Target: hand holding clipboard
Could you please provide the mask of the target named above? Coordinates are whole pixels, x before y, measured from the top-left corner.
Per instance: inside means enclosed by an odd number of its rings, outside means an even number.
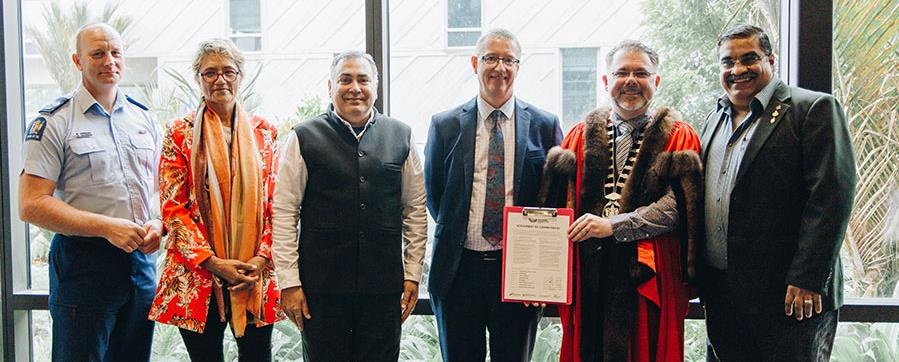
[[[534,208],[507,206],[504,211],[502,298],[503,302],[529,302],[563,304],[570,304],[572,297],[572,246],[568,238],[568,230],[573,218],[573,209]]]

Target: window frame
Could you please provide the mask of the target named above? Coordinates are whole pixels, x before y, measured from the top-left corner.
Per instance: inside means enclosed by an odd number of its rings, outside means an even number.
[[[446,28],[444,43],[448,49],[461,49],[472,48],[476,46],[476,44],[466,45],[450,45],[450,33],[465,33],[478,31],[479,35],[483,33],[483,25],[484,13],[483,0],[476,0],[481,2],[480,10],[479,25],[478,27],[450,27],[450,12],[449,8],[451,0],[446,0],[444,6],[446,16],[444,24]]]
[[[561,112],[558,116],[563,124],[563,131],[565,131],[564,123],[566,122],[565,117],[566,110],[565,103],[565,86],[566,82],[565,77],[565,51],[569,50],[588,49],[593,50],[594,60],[596,65],[592,72],[595,77],[593,87],[594,94],[593,101],[593,107],[588,110],[588,112],[600,104],[600,86],[602,83],[601,75],[605,73],[605,67],[602,55],[604,48],[599,46],[593,47],[583,47],[574,46],[570,47],[558,47],[558,62],[560,75],[559,80],[559,87],[560,91],[559,98]],[[579,120],[574,120],[575,123]]]
[[[260,25],[259,32],[255,33],[234,33],[231,24],[231,4],[232,0],[225,0],[225,9],[227,14],[225,24],[226,32],[228,35],[228,39],[237,44],[236,39],[243,38],[258,38],[259,46],[259,50],[252,50],[242,49],[238,46],[240,50],[247,54],[253,54],[260,53],[264,50],[263,28],[262,24],[263,16],[263,11],[262,0],[255,0],[259,6],[259,19]]]

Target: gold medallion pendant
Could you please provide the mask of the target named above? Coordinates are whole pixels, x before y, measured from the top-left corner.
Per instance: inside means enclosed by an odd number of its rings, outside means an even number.
[[[619,201],[621,196],[618,192],[613,192],[604,196],[607,201],[603,207],[602,216],[605,217],[610,217],[618,214],[620,209]]]
[[[619,214],[621,209],[620,201],[622,197],[621,193],[628,177],[633,168],[644,138],[644,134],[640,128],[634,132],[640,132],[629,152],[626,160],[620,170],[617,166],[615,159],[610,160],[609,168],[604,188],[604,197],[606,201],[602,210],[602,217],[607,218]],[[607,129],[609,140],[609,149],[611,155],[617,155],[617,146],[614,140],[617,136],[614,128],[610,122]]]

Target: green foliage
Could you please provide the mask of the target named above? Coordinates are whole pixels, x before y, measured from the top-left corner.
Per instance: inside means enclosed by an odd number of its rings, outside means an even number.
[[[561,348],[562,330],[561,324],[559,318],[542,318],[539,322],[535,345],[531,361],[552,362],[559,361],[559,357]]]
[[[273,361],[303,361],[303,352],[301,340],[301,332],[292,322],[283,321],[276,324],[272,335]]]
[[[403,330],[401,338],[400,360],[407,361],[441,361],[438,336],[435,317],[429,316],[410,316],[404,323],[402,327]]]
[[[845,108],[855,150],[858,175],[858,184],[854,206],[844,245],[847,276],[847,295],[863,297],[896,297],[895,291],[899,277],[899,248],[896,243],[899,239],[899,159],[899,63],[899,3],[889,0],[866,1],[852,0],[835,1],[833,79],[835,96]]]
[[[706,347],[707,337],[705,321],[703,320],[687,320],[684,327],[685,331],[684,352],[684,361],[695,361],[697,362],[706,360]]]
[[[322,98],[316,95],[317,96],[308,96],[302,99],[299,106],[295,110],[293,115],[283,119],[278,119],[274,122],[278,129],[278,138],[283,139],[297,123],[313,118],[325,112],[327,108],[326,104]]]
[[[899,361],[899,324],[891,323],[840,323],[833,347],[831,361],[839,362],[846,361]]]
[[[155,361],[185,361],[189,360],[189,356],[185,347],[178,328],[170,325],[156,323],[155,326],[153,340],[153,347],[151,351],[151,359]]]
[[[144,104],[148,105],[149,111],[164,129],[165,123],[177,117],[181,116],[187,112],[187,108],[184,107],[183,102],[176,92],[176,88],[167,88],[161,87],[156,83],[149,83],[138,86],[139,97]]]
[[[717,78],[719,73],[716,44],[718,35],[729,28],[741,23],[761,24],[765,28],[774,43],[778,40],[777,18],[779,1],[763,0],[644,0],[641,4],[645,17],[642,24],[646,29],[644,41],[660,54],[659,72],[662,79],[659,91],[654,96],[654,105],[671,107],[681,112],[685,120],[697,128],[703,123],[708,112],[714,109],[716,99],[724,93]],[[776,50],[778,45],[771,44]]]
[[[35,43],[51,76],[58,85],[60,94],[73,90],[80,80],[80,74],[74,66],[70,56],[75,52],[75,40],[74,36],[81,27],[92,23],[105,22],[117,30],[122,36],[126,49],[130,42],[126,36],[127,32],[132,26],[134,22],[133,18],[116,14],[121,3],[108,3],[99,15],[92,15],[88,3],[74,3],[70,9],[66,10],[57,2],[50,2],[43,7],[42,13],[45,23],[26,26],[25,30],[28,35]]]

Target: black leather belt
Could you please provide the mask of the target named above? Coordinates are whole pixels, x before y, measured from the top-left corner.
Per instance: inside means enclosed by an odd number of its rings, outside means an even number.
[[[485,261],[496,261],[502,259],[502,250],[482,251],[478,251],[467,249],[463,249],[463,256],[475,258]]]

